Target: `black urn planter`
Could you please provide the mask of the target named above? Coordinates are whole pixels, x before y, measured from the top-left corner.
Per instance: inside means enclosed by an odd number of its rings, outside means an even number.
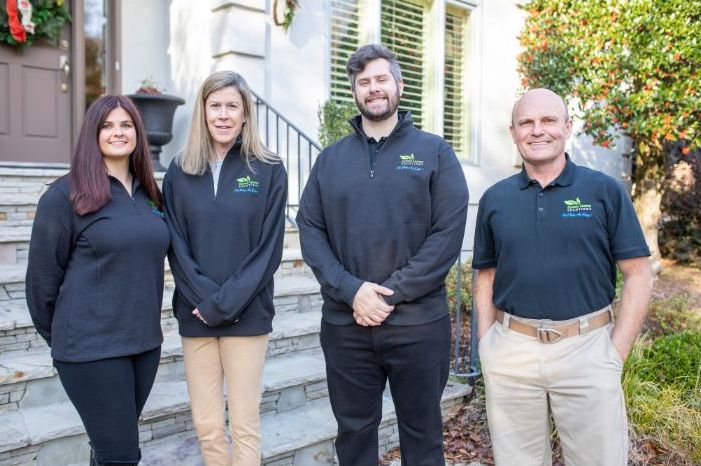
[[[174,113],[179,105],[183,105],[186,102],[181,98],[165,94],[156,94],[138,93],[127,96],[132,100],[139,110],[145,125],[148,139],[152,155],[153,169],[156,171],[164,171],[165,169],[160,163],[159,158],[162,146],[170,142],[173,136],[172,131]]]

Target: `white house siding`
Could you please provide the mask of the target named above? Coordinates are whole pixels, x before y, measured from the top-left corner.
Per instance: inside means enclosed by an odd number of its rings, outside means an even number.
[[[161,163],[167,163],[183,147],[190,121],[193,102],[200,84],[209,73],[220,69],[232,69],[243,74],[252,88],[307,134],[316,139],[318,126],[317,111],[329,94],[329,2],[318,0],[300,0],[300,7],[289,30],[274,26],[270,14],[271,0],[204,1],[178,0],[122,0],[122,80],[124,93],[134,92],[143,78],[151,77],[170,93],[183,97],[187,103],[176,111],[173,141],[164,147]],[[468,226],[463,248],[471,250],[478,201],[484,191],[495,182],[518,171],[518,156],[508,131],[513,103],[521,91],[520,78],[516,70],[519,47],[518,36],[523,26],[524,14],[515,0],[475,0],[472,15],[471,67],[468,75],[472,105],[472,149],[476,155],[473,164],[465,164],[464,168],[471,193]],[[619,178],[628,172],[628,163],[619,155],[626,146],[623,139],[614,151],[593,146],[588,137],[574,137],[568,147],[576,163],[600,169]],[[367,8],[376,8],[379,2],[367,2]],[[575,129],[581,128],[581,122],[575,122]]]

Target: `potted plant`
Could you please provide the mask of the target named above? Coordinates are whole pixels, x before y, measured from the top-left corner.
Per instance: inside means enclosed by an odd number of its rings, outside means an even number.
[[[148,78],[142,81],[140,86],[136,93],[127,96],[132,100],[139,110],[145,125],[152,156],[154,171],[164,171],[165,169],[160,163],[160,154],[163,146],[172,140],[172,135],[173,116],[178,106],[186,103],[182,98],[166,94],[158,88],[152,79]]]

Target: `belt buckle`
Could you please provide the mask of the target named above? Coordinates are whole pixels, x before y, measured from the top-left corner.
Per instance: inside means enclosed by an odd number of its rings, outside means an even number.
[[[545,320],[541,322],[540,327],[537,328],[537,338],[539,342],[548,344],[557,342],[563,338],[563,334],[552,327],[552,321]]]

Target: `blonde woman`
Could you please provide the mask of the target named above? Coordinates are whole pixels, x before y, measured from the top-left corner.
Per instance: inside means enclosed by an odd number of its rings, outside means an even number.
[[[258,466],[261,461],[259,418],[263,365],[274,313],[273,298],[273,276],[281,260],[284,230],[284,210],[286,202],[286,172],[279,158],[265,149],[259,140],[252,96],[244,79],[233,71],[220,71],[208,77],[199,90],[185,151],[170,165],[164,179],[163,188],[166,219],[173,235],[169,259],[176,286],[173,303],[181,337],[193,420],[206,466]],[[231,455],[225,433],[223,384],[226,379],[229,419],[233,448]]]

